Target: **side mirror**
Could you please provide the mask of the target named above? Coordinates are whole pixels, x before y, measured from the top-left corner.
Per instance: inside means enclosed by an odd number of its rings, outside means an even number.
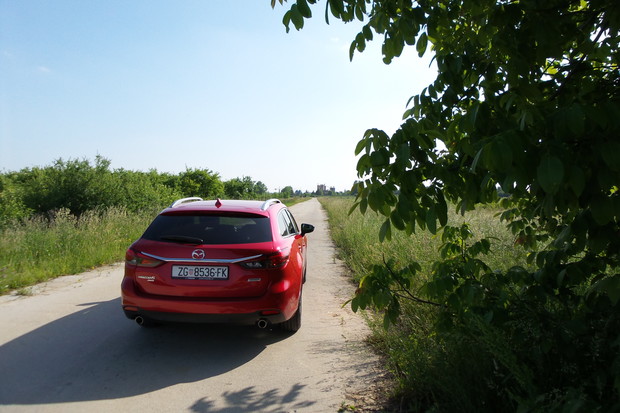
[[[310,224],[302,223],[301,226],[301,234],[302,236],[308,233],[309,233],[313,232],[315,228],[314,226]]]

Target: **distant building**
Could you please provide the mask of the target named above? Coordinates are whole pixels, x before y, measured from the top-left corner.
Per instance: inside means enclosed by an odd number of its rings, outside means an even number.
[[[326,187],[327,186],[323,184],[319,184],[318,186],[317,184],[317,193],[322,194],[323,194],[327,191]]]

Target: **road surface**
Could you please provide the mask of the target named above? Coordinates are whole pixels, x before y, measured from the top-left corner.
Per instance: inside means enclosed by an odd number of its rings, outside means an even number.
[[[218,413],[231,412],[336,412],[350,395],[363,392],[378,371],[378,360],[362,343],[368,329],[361,317],[341,305],[351,296],[353,289],[335,255],[325,215],[316,199],[290,207],[299,222],[315,224],[316,231],[309,235],[309,257],[307,281],[304,287],[304,310],[301,330],[293,335],[250,327],[207,325],[167,325],[152,329],[141,328],[126,318],[121,311],[119,294],[123,268],[121,263],[75,276],[63,277],[35,288],[31,296],[0,296],[0,412],[174,412]]]

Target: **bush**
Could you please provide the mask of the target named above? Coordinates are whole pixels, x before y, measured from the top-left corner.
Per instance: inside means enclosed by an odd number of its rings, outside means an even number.
[[[351,305],[363,308],[371,303],[380,310],[373,322],[373,342],[378,350],[386,354],[390,367],[399,381],[398,395],[407,411],[455,411],[468,412],[491,411],[612,411],[618,407],[616,379],[620,366],[620,313],[607,295],[598,294],[594,288],[583,286],[569,299],[542,285],[530,285],[527,258],[521,248],[514,248],[514,237],[499,221],[488,219],[498,212],[492,208],[479,209],[462,217],[450,214],[447,229],[433,238],[426,231],[408,236],[402,232],[395,233],[390,242],[379,243],[377,230],[382,224],[381,217],[372,213],[347,215],[352,199],[320,198],[328,212],[331,231],[341,255],[361,285]],[[495,237],[494,249],[488,252],[484,239]],[[412,258],[423,264],[417,270],[406,266]],[[398,279],[402,284],[381,284],[385,279],[392,281]],[[389,294],[399,295],[399,301],[392,301]],[[398,312],[392,312],[389,305],[398,305]],[[385,329],[385,317],[390,318],[389,328]],[[458,272],[469,267],[467,275]],[[434,305],[429,302],[448,304]]]
[[[29,216],[32,212],[31,210],[24,205],[19,187],[14,184],[9,176],[0,175],[0,229],[10,223]]]

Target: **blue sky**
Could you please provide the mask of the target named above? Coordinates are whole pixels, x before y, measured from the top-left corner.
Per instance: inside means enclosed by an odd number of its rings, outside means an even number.
[[[361,26],[360,22],[346,25],[332,18],[328,26],[324,20],[324,1],[313,8],[314,18],[307,22],[303,30],[286,32],[281,20],[286,8],[278,5],[273,11],[268,0],[212,1],[110,0],[96,2],[77,0],[0,0],[0,171],[14,171],[28,167],[49,165],[56,159],[94,159],[98,154],[112,161],[112,168],[179,173],[187,168],[211,169],[226,180],[247,175],[275,190],[288,185],[301,190],[315,190],[317,183],[348,190],[356,178],[354,148],[366,129],[376,127],[392,132],[398,128],[407,100],[434,80],[435,71],[429,68],[429,59],[419,60],[412,47],[389,66],[382,64],[380,44],[376,41],[349,62],[348,47]]]

